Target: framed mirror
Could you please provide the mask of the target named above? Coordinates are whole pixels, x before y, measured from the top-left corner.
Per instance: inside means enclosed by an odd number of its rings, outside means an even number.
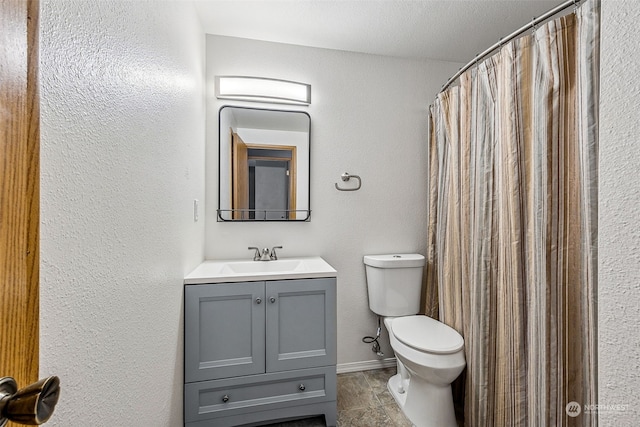
[[[262,109],[245,107],[223,106],[219,111],[219,178],[218,201],[218,221],[308,221],[310,217],[310,117],[306,112]]]

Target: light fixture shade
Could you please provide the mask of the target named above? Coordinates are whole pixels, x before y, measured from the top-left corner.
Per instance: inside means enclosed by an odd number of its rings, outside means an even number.
[[[231,99],[247,101],[290,104],[307,105],[311,104],[311,86],[308,84],[291,81],[267,78],[240,76],[215,76],[215,91],[217,99]]]

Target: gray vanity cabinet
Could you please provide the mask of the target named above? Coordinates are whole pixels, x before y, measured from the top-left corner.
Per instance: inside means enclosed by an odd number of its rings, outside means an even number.
[[[293,417],[325,415],[328,425],[335,425],[336,406],[336,278],[321,278],[250,282],[185,285],[185,425],[190,427],[201,426],[232,426]]]

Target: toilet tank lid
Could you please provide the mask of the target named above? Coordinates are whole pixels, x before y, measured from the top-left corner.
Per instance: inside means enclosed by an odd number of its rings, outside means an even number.
[[[425,265],[425,257],[420,254],[389,254],[385,255],[368,255],[364,256],[364,264],[374,267],[383,268],[398,268],[417,267],[421,267]]]

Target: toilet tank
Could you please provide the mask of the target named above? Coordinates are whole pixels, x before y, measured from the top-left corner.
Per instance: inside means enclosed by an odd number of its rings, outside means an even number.
[[[422,278],[425,261],[424,255],[416,254],[391,254],[387,255],[370,255],[364,256],[369,303],[370,310],[381,316],[403,316],[417,314],[420,310],[420,304],[422,285]]]

